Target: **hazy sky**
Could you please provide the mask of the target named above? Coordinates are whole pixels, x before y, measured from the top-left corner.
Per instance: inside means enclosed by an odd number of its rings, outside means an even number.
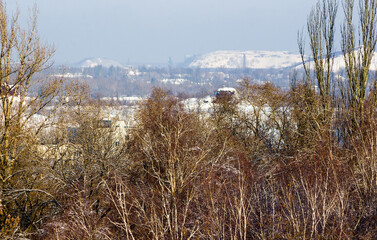
[[[56,50],[55,59],[57,63],[74,63],[88,57],[104,57],[116,60],[124,64],[130,63],[167,63],[170,56],[174,62],[182,62],[185,55],[206,53],[216,50],[284,50],[297,52],[297,31],[303,28],[309,13],[316,0],[6,0],[8,11],[13,11],[18,4],[22,17],[27,17],[35,2],[39,11],[39,33],[42,38],[55,45]]]

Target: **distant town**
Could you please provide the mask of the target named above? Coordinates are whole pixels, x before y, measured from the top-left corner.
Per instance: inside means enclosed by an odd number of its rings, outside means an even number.
[[[221,87],[236,87],[242,79],[247,78],[254,83],[270,82],[279,87],[285,89],[289,88],[290,77],[297,67],[301,66],[301,59],[299,54],[284,52],[252,51],[219,51],[200,56],[187,56],[183,63],[174,63],[170,58],[165,65],[155,66],[146,64],[144,65],[123,65],[112,59],[94,58],[86,59],[78,63],[63,67],[55,67],[54,71],[59,72],[54,76],[72,79],[77,79],[88,84],[94,97],[117,99],[121,101],[126,98],[133,97],[144,97],[148,95],[153,87],[159,87],[170,90],[175,94],[181,94],[189,96],[205,96],[212,93],[217,89]]]

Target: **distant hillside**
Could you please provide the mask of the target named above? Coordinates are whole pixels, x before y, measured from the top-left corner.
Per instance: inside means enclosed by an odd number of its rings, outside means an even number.
[[[333,68],[334,72],[340,71],[344,69],[345,69],[345,64],[344,57],[343,53],[339,53],[341,52],[337,53],[335,57],[334,58],[334,66]],[[376,71],[377,69],[377,53],[375,52],[372,59],[370,67],[371,72],[372,71]],[[357,57],[357,54],[356,55]]]
[[[190,64],[189,62],[189,67],[196,68],[240,68],[265,69],[272,69],[292,67],[296,66],[301,64],[301,58],[299,54],[290,53],[286,51],[216,51],[196,57]]]
[[[117,67],[124,68],[124,66],[118,62],[114,60],[102,58],[88,58],[86,59],[85,59],[76,64],[75,63],[75,67],[86,68],[93,68],[99,66],[105,67],[106,68],[113,67]]]
[[[333,65],[333,71],[336,72],[342,71],[345,69],[345,65],[344,56],[342,52],[338,51],[338,52],[333,53],[334,60]],[[377,52],[375,52],[371,62],[370,69],[372,71],[377,71]],[[311,60],[312,61],[307,61],[307,64],[310,64],[312,70],[314,66],[314,62]],[[301,64],[297,66],[296,69],[303,69],[303,68],[302,64]],[[358,56],[358,55],[357,51],[360,51],[358,50],[356,50],[356,55],[354,56]]]

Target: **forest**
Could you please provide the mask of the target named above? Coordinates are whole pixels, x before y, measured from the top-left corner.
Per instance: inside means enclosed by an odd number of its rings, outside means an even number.
[[[299,51],[303,58],[304,77],[292,74],[289,90],[283,90],[270,83],[252,84],[248,78],[239,84],[236,95],[227,94],[217,95],[208,111],[185,108],[181,98],[164,89],[154,88],[149,98],[136,105],[133,114],[109,117],[108,109],[120,107],[91,98],[90,86],[57,76],[46,77],[42,72],[51,67],[54,49],[38,38],[36,10],[27,29],[20,27],[17,13],[9,16],[4,4],[0,3],[0,97],[0,239],[258,239],[376,239],[377,228],[377,77],[369,70],[377,41],[377,0],[343,1],[321,0],[308,16],[306,31],[299,34]],[[343,76],[335,76],[332,71],[336,15],[340,4],[345,13],[341,31],[341,46],[346,67]],[[304,62],[307,37],[313,64]],[[131,121],[130,126],[117,123]]]

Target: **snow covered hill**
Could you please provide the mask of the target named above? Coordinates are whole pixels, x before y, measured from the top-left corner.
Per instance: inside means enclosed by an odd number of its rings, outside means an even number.
[[[340,72],[344,70],[346,66],[345,65],[344,56],[342,52],[336,52],[334,53],[333,72]],[[372,59],[370,67],[371,72],[372,71],[377,71],[377,52],[375,52]],[[311,69],[315,68],[314,67],[314,63],[311,59],[311,61],[307,61],[307,64],[309,64]],[[303,69],[303,65],[299,65],[295,68],[298,69]],[[360,50],[356,50],[355,55],[357,57],[359,53],[357,52]]]
[[[293,67],[301,64],[301,58],[299,54],[290,53],[286,51],[217,51],[202,55],[193,60],[189,65],[189,67],[196,68],[242,68],[265,69],[275,69],[280,68]]]
[[[124,68],[124,66],[118,62],[114,60],[102,58],[89,58],[83,60],[77,64],[76,65],[77,67],[84,68],[93,68],[99,66],[105,67],[106,68],[113,67],[117,67]]]
[[[336,72],[340,71],[345,69],[345,63],[343,54],[340,54],[334,58],[334,64],[333,71]],[[377,69],[377,54],[375,51],[371,62],[370,69],[372,71],[376,71]],[[357,54],[356,55],[357,57]]]

